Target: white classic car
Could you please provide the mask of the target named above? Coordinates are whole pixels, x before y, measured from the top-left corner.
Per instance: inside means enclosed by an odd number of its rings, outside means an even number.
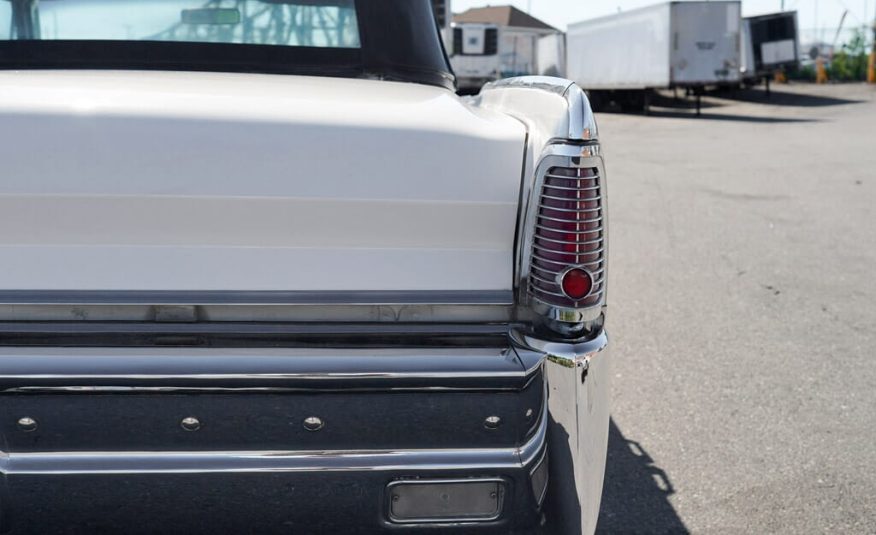
[[[428,0],[10,0],[0,6],[0,112],[0,267],[0,436],[0,524],[13,532],[398,533],[591,533],[597,521],[606,456],[609,365],[604,331],[606,264],[605,177],[596,126],[584,92],[568,80],[522,77],[494,83],[469,100],[459,99]]]

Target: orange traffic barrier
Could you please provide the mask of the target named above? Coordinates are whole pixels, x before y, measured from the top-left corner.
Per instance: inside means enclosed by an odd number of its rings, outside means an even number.
[[[819,57],[816,61],[816,83],[821,84],[827,83],[828,79],[827,72],[825,66],[825,62],[823,58]]]
[[[868,72],[867,77],[868,83],[872,84],[876,84],[876,50],[874,50],[869,56]]]

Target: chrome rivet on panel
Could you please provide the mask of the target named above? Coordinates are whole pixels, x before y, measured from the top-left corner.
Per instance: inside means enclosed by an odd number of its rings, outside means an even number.
[[[31,432],[36,430],[38,426],[37,421],[32,418],[28,417],[23,417],[18,420],[17,424],[19,429],[25,432]]]
[[[527,421],[531,421],[534,415],[534,413],[533,409],[529,408],[530,409],[527,409],[525,413],[525,417]]]
[[[324,427],[324,421],[318,417],[312,416],[305,419],[303,423],[304,428],[309,431],[318,431]]]
[[[193,417],[186,417],[181,420],[180,425],[184,430],[189,431],[194,431],[198,430],[201,426],[200,422],[197,418]]]
[[[497,416],[488,416],[484,422],[484,426],[489,429],[496,429],[500,426],[501,422],[501,418]]]

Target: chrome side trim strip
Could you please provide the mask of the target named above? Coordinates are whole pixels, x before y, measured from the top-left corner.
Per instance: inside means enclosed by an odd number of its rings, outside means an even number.
[[[513,290],[453,291],[434,290],[420,291],[139,291],[117,290],[0,290],[0,305],[206,305],[247,305],[251,306],[274,305],[513,305]]]
[[[279,391],[358,389],[396,390],[400,389],[429,390],[452,389],[515,390],[523,389],[531,378],[514,348],[382,348],[342,349],[291,348],[72,348],[0,347],[0,391],[39,391],[45,388],[85,392],[165,389],[184,390],[246,390],[275,389]]]
[[[546,406],[538,430],[528,442],[516,448],[424,450],[294,451],[170,452],[71,452],[0,453],[0,473],[7,475],[57,475],[249,473],[377,471],[495,470],[518,469],[529,466],[543,450],[547,434]]]

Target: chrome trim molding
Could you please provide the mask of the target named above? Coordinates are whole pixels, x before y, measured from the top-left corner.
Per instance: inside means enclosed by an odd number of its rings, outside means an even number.
[[[410,390],[437,391],[441,390],[518,391],[525,388],[536,375],[537,369],[526,365],[514,348],[410,348],[341,350],[301,348],[276,349],[94,348],[11,348],[0,348],[0,392],[74,392],[87,393],[110,392],[254,392]]]
[[[565,342],[546,340],[521,333],[516,331],[512,333],[512,339],[520,348],[541,354],[545,359],[565,362],[567,367],[586,366],[589,361],[608,349],[608,337],[604,329],[595,337],[588,340]],[[517,350],[520,355],[526,355],[521,351]]]
[[[0,305],[206,305],[247,305],[251,306],[284,305],[504,305],[513,304],[513,290],[453,291],[436,290],[412,291],[138,291],[116,290],[0,290]]]

